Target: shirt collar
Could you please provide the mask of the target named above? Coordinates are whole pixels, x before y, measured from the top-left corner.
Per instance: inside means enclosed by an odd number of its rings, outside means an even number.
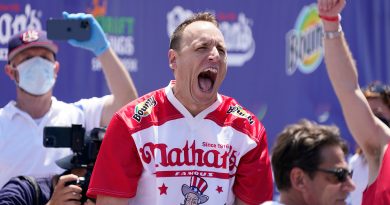
[[[16,101],[12,100],[3,108],[6,114],[10,121],[14,116],[19,115],[26,115],[32,117],[24,111],[16,107]],[[53,103],[54,105],[57,101],[57,100],[53,95],[51,98],[52,101],[50,109],[45,115],[50,112],[50,111],[53,107]]]
[[[179,100],[174,96],[173,91],[173,86],[176,82],[175,80],[171,80],[168,86],[166,87],[165,88],[165,92],[169,101],[184,115],[188,117],[191,116],[192,116],[189,112]],[[217,100],[214,103],[204,110],[199,113],[196,117],[197,118],[203,118],[209,113],[215,110],[222,102],[222,98],[220,94],[218,92],[217,96]]]

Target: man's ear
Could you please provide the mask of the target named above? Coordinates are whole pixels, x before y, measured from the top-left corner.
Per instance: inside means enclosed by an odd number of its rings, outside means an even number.
[[[55,63],[54,73],[56,79],[60,68],[60,63],[57,61],[55,61],[54,65]]]
[[[291,170],[290,175],[290,179],[292,188],[302,192],[305,190],[306,186],[307,179],[307,175],[301,168],[295,167]]]
[[[11,80],[15,80],[16,72],[18,72],[14,69],[13,69],[11,65],[7,63],[4,68],[4,71],[8,76]]]
[[[175,50],[171,49],[169,49],[168,54],[169,65],[172,70],[175,70],[177,66],[176,63],[176,58],[177,52]]]

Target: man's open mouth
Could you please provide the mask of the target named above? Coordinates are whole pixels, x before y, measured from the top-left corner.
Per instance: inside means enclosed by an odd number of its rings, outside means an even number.
[[[212,90],[217,76],[217,69],[213,68],[209,68],[199,74],[198,79],[198,83],[200,90],[204,92],[208,92]]]

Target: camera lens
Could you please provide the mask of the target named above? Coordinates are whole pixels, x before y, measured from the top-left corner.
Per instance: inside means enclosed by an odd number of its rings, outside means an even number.
[[[81,28],[85,28],[84,29],[89,27],[89,22],[87,20],[83,20],[82,22],[81,20]]]
[[[44,145],[47,147],[53,147],[55,143],[55,138],[52,136],[48,136],[45,138]]]

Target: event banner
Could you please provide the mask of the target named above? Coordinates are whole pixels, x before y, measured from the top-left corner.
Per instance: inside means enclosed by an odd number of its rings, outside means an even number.
[[[189,16],[199,11],[208,11],[215,14],[220,24],[220,29],[224,35],[228,51],[228,73],[220,91],[221,94],[233,97],[243,106],[256,115],[265,124],[270,146],[278,134],[287,124],[294,123],[305,118],[321,123],[338,125],[346,139],[354,143],[346,127],[341,110],[326,73],[323,57],[322,28],[315,1],[301,0],[288,1],[282,0],[265,1],[259,0],[246,0],[242,1],[222,0],[208,1],[204,0],[190,1],[166,0],[162,1],[124,0],[109,1],[105,0],[1,0],[0,5],[0,66],[4,67],[7,62],[7,42],[12,35],[29,28],[46,29],[46,22],[49,18],[60,19],[64,10],[70,13],[83,12],[93,14],[104,30],[110,42],[111,46],[118,55],[133,79],[140,95],[165,86],[174,78],[168,63],[169,38],[176,26]],[[359,80],[363,86],[373,80],[389,81],[389,61],[387,56],[390,42],[389,27],[390,7],[385,0],[376,1],[349,1],[342,15],[343,28],[359,68]],[[66,102],[73,102],[79,99],[110,94],[99,61],[91,52],[72,46],[65,41],[56,41],[60,48],[56,59],[60,62],[60,70],[54,90],[54,95],[59,99]],[[10,101],[16,98],[16,85],[3,71],[0,75],[0,107],[4,106]]]

